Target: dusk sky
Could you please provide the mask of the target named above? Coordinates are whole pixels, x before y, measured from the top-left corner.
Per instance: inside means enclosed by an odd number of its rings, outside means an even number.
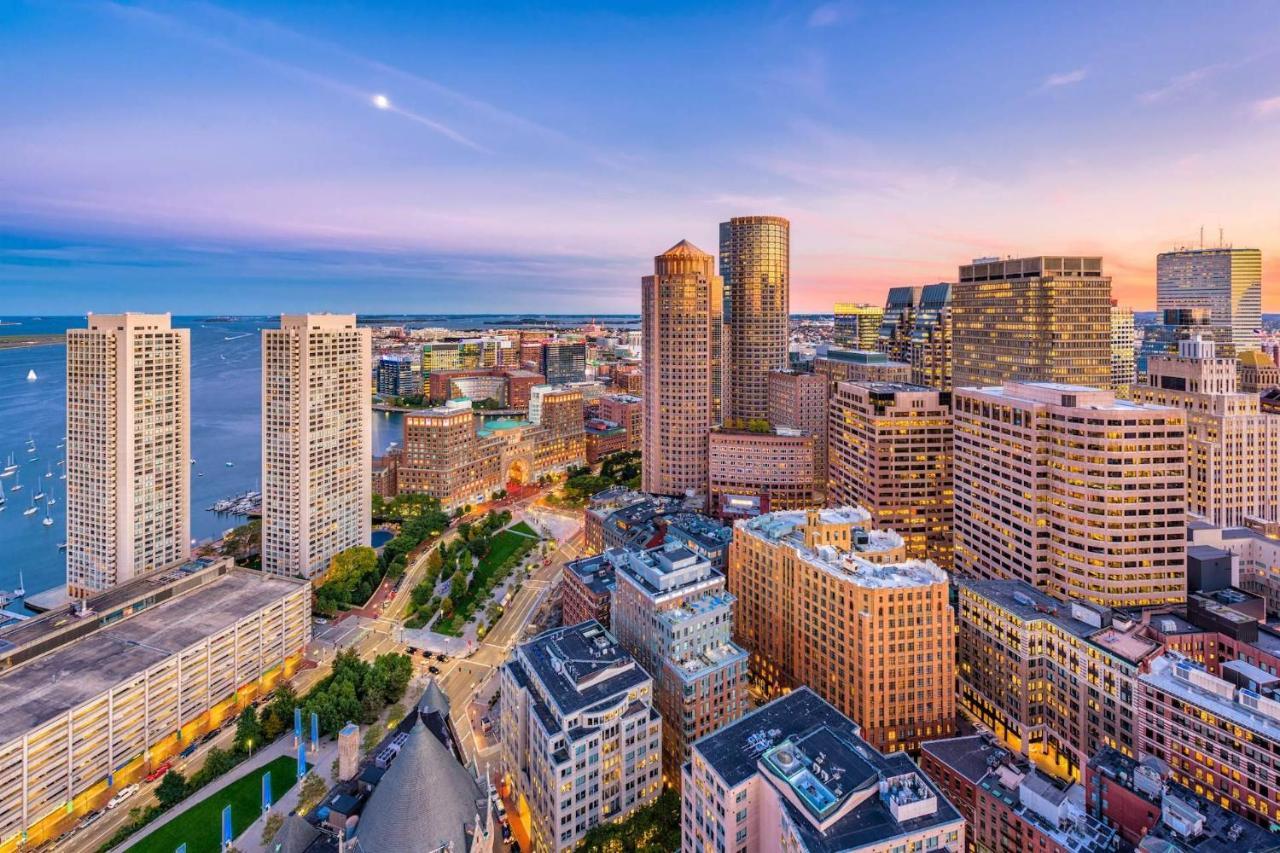
[[[127,3],[6,0],[0,14],[0,314],[136,310],[236,313],[324,310],[375,312],[635,312],[652,257],[683,238],[715,253],[718,222],[732,215],[777,214],[792,219],[792,310],[829,311],[836,300],[883,302],[887,286],[954,279],[957,265],[983,255],[1103,254],[1122,303],[1153,308],[1155,253],[1205,237],[1263,249],[1265,311],[1280,311],[1274,283],[1280,271],[1280,6],[1267,2],[1003,4],[897,2],[677,3]]]

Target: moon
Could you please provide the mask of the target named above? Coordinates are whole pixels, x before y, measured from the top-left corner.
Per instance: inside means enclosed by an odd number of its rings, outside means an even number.
[[[384,110],[390,109],[391,103],[388,97],[383,94],[376,94],[372,96],[372,103],[376,108]]]

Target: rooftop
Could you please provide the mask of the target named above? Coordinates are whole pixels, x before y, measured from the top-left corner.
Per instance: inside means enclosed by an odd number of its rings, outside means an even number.
[[[593,619],[578,625],[549,630],[519,647],[521,659],[527,662],[532,673],[542,685],[563,717],[606,701],[649,680],[648,676],[612,635]]]
[[[1280,703],[1260,696],[1244,688],[1239,688],[1210,674],[1179,655],[1167,653],[1152,660],[1149,672],[1138,674],[1140,680],[1183,701],[1207,710],[1222,720],[1228,720],[1271,741],[1280,741]]]
[[[987,396],[1083,410],[1129,412],[1145,412],[1155,414],[1167,412],[1182,412],[1178,408],[1137,402],[1116,398],[1113,392],[1088,386],[1051,382],[1007,382],[1000,386],[962,389],[969,393],[978,393]]]
[[[81,637],[0,674],[0,743],[6,742],[43,723],[98,696],[189,647],[232,626],[249,615],[299,589],[299,581],[238,568],[196,589],[194,593],[170,599]]]
[[[566,570],[572,573],[594,594],[600,596],[610,594],[616,583],[615,567],[610,555],[616,555],[619,559],[622,553],[615,548],[604,553],[571,561],[565,564]]]
[[[1149,853],[1242,853],[1272,853],[1280,849],[1280,837],[1236,814],[1195,794],[1192,790],[1170,781],[1163,796],[1162,819],[1152,827],[1137,849]]]
[[[923,742],[920,748],[971,782],[976,784],[993,766],[1012,756],[1010,751],[987,735],[973,735]]]

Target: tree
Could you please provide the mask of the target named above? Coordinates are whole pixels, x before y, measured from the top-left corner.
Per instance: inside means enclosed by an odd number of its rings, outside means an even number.
[[[156,789],[155,795],[162,808],[167,809],[177,804],[186,797],[188,788],[187,780],[183,774],[174,769],[164,775]]]
[[[253,748],[263,746],[265,739],[264,732],[254,708],[250,707],[244,708],[239,716],[234,741],[235,747],[238,751],[246,753],[252,752]]]
[[[299,703],[295,692],[289,684],[281,684],[274,692],[270,701],[263,709],[260,719],[264,743],[273,741],[287,730],[293,723],[293,710]]]
[[[299,795],[298,813],[305,814],[318,805],[328,789],[322,778],[313,772],[308,772],[302,782]]]
[[[381,741],[381,734],[376,727],[367,727],[362,740],[362,751],[367,754],[373,751]]]
[[[464,596],[468,587],[465,579],[461,573],[456,573],[453,578],[450,585],[450,598],[456,601]]]
[[[262,838],[262,848],[270,848],[272,841],[283,825],[285,819],[278,812],[272,811],[267,817],[264,824]]]
[[[228,751],[215,747],[208,753],[202,771],[210,780],[224,774],[234,767],[237,762],[233,755]]]

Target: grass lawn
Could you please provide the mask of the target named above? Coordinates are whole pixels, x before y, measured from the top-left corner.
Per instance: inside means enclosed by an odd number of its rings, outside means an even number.
[[[525,521],[521,521],[507,529],[527,536],[537,538],[537,534]]]
[[[273,802],[277,802],[295,784],[296,757],[281,756],[262,767],[214,792],[190,808],[170,819],[130,849],[128,853],[172,853],[182,843],[186,842],[188,853],[217,853],[221,848],[221,812],[227,804],[231,804],[233,835],[238,837],[261,813],[261,776],[270,770]]]
[[[499,568],[514,554],[524,555],[537,544],[538,539],[533,530],[522,522],[510,529],[502,531],[494,537],[490,551],[476,568],[472,585],[460,601],[455,602],[455,612],[448,618],[435,623],[434,631],[448,635],[461,636],[462,628],[480,603],[486,600],[492,588],[508,574],[509,570],[499,575]]]

